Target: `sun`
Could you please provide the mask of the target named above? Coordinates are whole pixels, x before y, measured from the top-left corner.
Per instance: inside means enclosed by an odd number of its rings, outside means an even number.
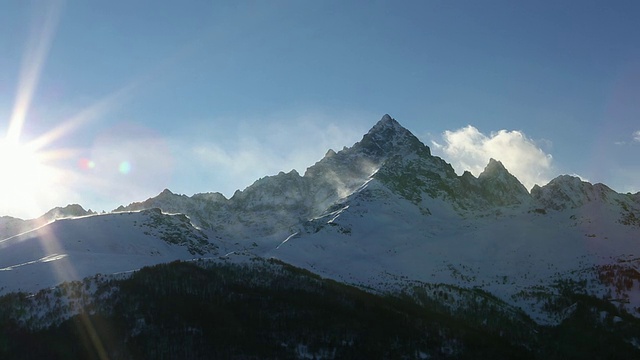
[[[0,139],[0,199],[2,210],[18,210],[27,215],[33,215],[30,211],[38,208],[36,201],[51,191],[51,186],[57,176],[55,169],[47,163],[45,154],[38,151],[33,146],[5,139]]]

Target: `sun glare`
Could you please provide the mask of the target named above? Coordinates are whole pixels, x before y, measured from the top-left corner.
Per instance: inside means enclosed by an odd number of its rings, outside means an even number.
[[[48,185],[54,176],[53,171],[43,160],[39,153],[27,145],[21,144],[18,142],[6,140],[0,140],[0,198],[3,202],[2,207],[5,208],[14,207],[27,210],[31,207],[34,207],[34,194],[46,193]]]

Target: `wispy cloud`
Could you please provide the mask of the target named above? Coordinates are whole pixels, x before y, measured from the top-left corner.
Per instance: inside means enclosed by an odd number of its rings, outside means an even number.
[[[170,136],[164,136],[149,128],[129,122],[116,124],[100,133],[90,147],[72,150],[74,155],[55,160],[55,164],[60,170],[46,189],[46,197],[41,196],[38,208],[31,213],[18,213],[0,203],[0,214],[11,214],[23,217],[37,217],[51,207],[76,202],[95,210],[112,210],[118,206],[145,199],[156,195],[166,187],[175,192],[190,195],[199,192],[218,191],[229,197],[238,189],[243,189],[262,177],[276,174],[281,171],[288,172],[295,168],[302,176],[307,168],[323,157],[330,147],[337,151],[360,140],[368,128],[371,116],[351,113],[333,114],[307,112],[298,114],[281,114],[262,117],[256,122],[233,119],[218,119],[187,128]]]
[[[631,134],[631,141],[625,141],[623,140],[614,142],[614,144],[620,146],[629,145],[633,145],[633,143],[640,143],[640,130],[636,131]]]
[[[576,173],[573,173],[569,175],[571,176],[578,177],[581,181],[588,182],[592,182],[589,179],[581,175]]]
[[[544,185],[549,181],[552,175],[552,156],[544,152],[537,143],[526,137],[523,132],[503,130],[486,135],[471,125],[454,131],[445,131],[442,135],[442,143],[433,140],[434,152],[440,153],[445,160],[449,161],[457,172],[461,173],[466,170],[477,176],[482,172],[489,159],[493,158],[502,162],[509,172],[515,176],[530,190],[535,184]]]
[[[321,159],[330,148],[339,151],[342,147],[359,141],[368,128],[370,116],[349,113],[335,114],[327,114],[318,112],[293,113],[265,116],[259,121],[237,121],[233,122],[220,119],[209,123],[218,124],[219,130],[224,123],[224,135],[218,135],[208,139],[185,133],[171,140],[175,158],[185,159],[176,165],[174,180],[179,192],[190,193],[204,191],[218,191],[230,197],[236,189],[243,189],[262,177],[276,174],[281,171],[288,172],[295,169],[303,176],[305,169]],[[185,174],[196,174],[189,182],[182,178]]]
[[[60,186],[60,191],[66,192],[69,199],[78,198],[81,203],[96,210],[111,210],[120,205],[125,205],[134,201],[140,201],[155,195],[170,184],[173,175],[176,170],[176,162],[167,141],[162,137],[150,130],[144,128],[126,124],[115,126],[111,129],[104,131],[94,142],[91,148],[78,150],[79,156],[74,164],[69,164],[66,174],[64,186]]]

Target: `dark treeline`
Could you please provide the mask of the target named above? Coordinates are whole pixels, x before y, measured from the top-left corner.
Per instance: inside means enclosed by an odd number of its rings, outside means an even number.
[[[459,317],[408,296],[378,296],[281,263],[256,261],[253,265],[238,265],[209,262],[194,263],[180,262],[145,268],[126,279],[105,281],[99,285],[90,309],[59,324],[38,330],[28,330],[22,327],[4,311],[0,311],[0,359],[285,359],[302,358],[373,359],[453,358],[457,359],[558,358],[640,358],[640,353],[632,346],[634,335],[640,340],[638,320],[625,317],[623,321],[607,323],[595,321],[595,310],[608,306],[587,297],[575,299],[577,308],[573,316],[558,327],[534,329],[535,336],[523,340],[520,322],[508,323],[501,319],[500,328],[483,326],[483,313],[472,322]],[[16,306],[20,297],[0,298],[2,306]],[[611,307],[604,310],[617,315],[617,308]]]

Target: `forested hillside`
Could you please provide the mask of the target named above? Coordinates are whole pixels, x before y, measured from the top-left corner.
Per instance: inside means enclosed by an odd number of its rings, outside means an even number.
[[[251,264],[228,264],[210,261],[178,262],[145,268],[124,279],[100,276],[42,291],[36,295],[12,294],[1,298],[0,357],[4,359],[64,359],[68,358],[111,359],[195,359],[218,358],[252,359],[313,358],[353,359],[448,358],[462,359],[531,358],[637,358],[640,353],[628,340],[640,336],[640,322],[604,302],[582,296],[575,296],[574,313],[558,327],[546,328],[538,326],[521,314],[509,317],[499,310],[500,300],[485,301],[487,295],[478,291],[475,312],[451,312],[438,300],[415,291],[397,296],[377,295],[326,279],[279,262],[256,260]],[[448,288],[447,293],[455,293],[456,288]]]

